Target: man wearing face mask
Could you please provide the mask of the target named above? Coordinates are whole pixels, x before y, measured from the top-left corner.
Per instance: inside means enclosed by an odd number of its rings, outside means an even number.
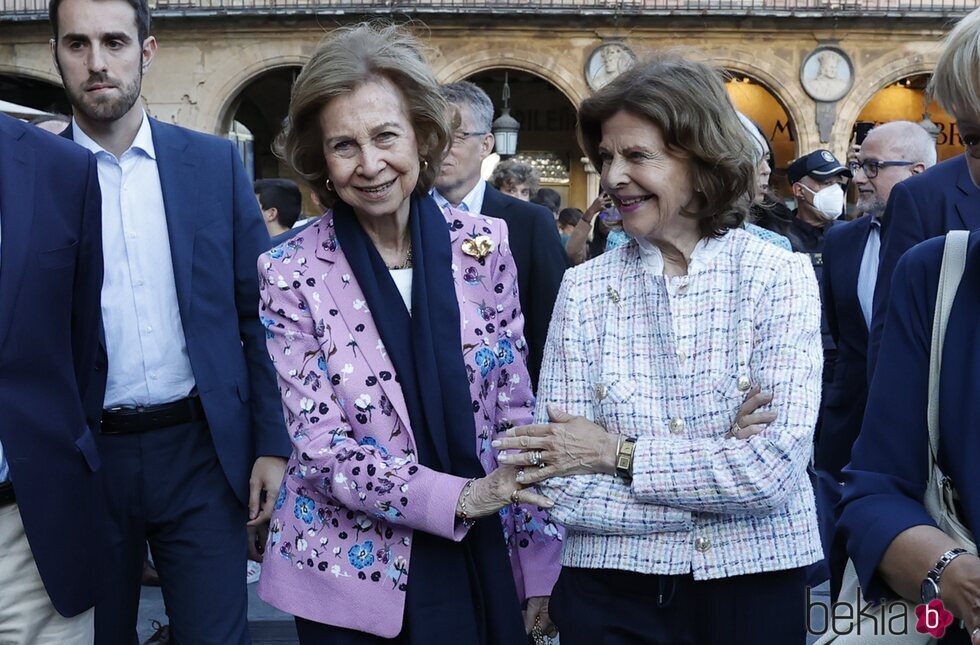
[[[787,173],[797,205],[787,233],[795,252],[805,253],[810,256],[818,282],[822,285],[824,240],[827,233],[843,212],[845,200],[844,185],[852,174],[830,151],[819,149],[797,159],[788,166]],[[822,317],[822,331],[824,351],[824,385],[832,378],[836,348],[824,313]],[[821,424],[818,419],[817,433]]]
[[[823,256],[825,237],[843,212],[845,200],[844,185],[852,174],[830,151],[821,149],[810,153],[792,162],[786,169],[797,204],[787,232],[794,251],[809,255],[823,297]],[[821,328],[824,353],[823,380],[823,390],[826,391],[832,379],[837,356],[837,348],[830,330],[826,313],[826,303],[822,303]],[[807,568],[807,583],[812,586],[820,584],[831,575],[826,559]],[[818,515],[823,526],[832,512],[832,499],[817,497]],[[815,431],[815,442],[820,440],[822,422],[822,413],[817,420]],[[824,548],[825,554],[830,546],[825,543]],[[811,471],[811,477],[815,480],[816,474]]]

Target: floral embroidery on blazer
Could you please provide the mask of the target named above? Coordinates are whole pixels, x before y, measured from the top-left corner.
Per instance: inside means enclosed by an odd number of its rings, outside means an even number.
[[[269,604],[307,619],[389,637],[401,632],[414,529],[461,541],[467,531],[455,518],[455,505],[466,479],[432,470],[418,463],[406,406],[394,368],[372,318],[385,312],[371,312],[337,240],[330,211],[321,220],[259,258],[260,314],[275,367],[287,426],[294,448],[274,510],[259,593]],[[488,473],[498,464],[490,442],[500,431],[532,421],[533,399],[524,360],[526,353],[515,272],[504,222],[451,209],[446,213],[453,252],[453,272],[461,315],[461,348],[469,380],[476,433],[473,445]],[[500,513],[519,594],[523,597],[549,595],[558,574],[562,534],[546,513],[537,507],[509,505]],[[463,251],[464,242],[482,236],[495,241],[493,251],[472,256]]]

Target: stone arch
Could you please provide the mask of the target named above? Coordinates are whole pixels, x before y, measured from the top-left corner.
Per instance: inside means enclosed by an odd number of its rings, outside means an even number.
[[[880,91],[889,85],[907,77],[922,74],[933,74],[940,50],[936,49],[926,53],[910,51],[899,52],[896,58],[888,62],[874,65],[863,71],[856,80],[854,89],[843,101],[838,111],[838,116],[831,138],[849,141],[852,126],[867,103]]]
[[[243,90],[253,81],[264,74],[278,69],[292,67],[302,67],[309,60],[310,56],[294,53],[267,57],[255,60],[243,66],[227,64],[215,70],[211,77],[223,79],[220,85],[205,94],[206,98],[200,106],[200,119],[203,124],[208,124],[213,132],[221,134],[230,126],[231,108]]]
[[[723,55],[712,55],[707,58],[714,64],[750,77],[762,84],[785,109],[795,129],[797,151],[819,147],[819,135],[812,115],[813,104],[803,96],[796,77],[788,74],[794,73],[795,69],[785,64],[778,66],[771,63],[767,60],[759,59],[749,62],[753,58],[747,53],[741,56]],[[806,114],[811,114],[811,118],[807,119]]]
[[[560,90],[576,109],[589,94],[583,78],[578,84],[569,80],[584,76],[580,72],[575,72],[550,57],[543,59],[540,53],[527,50],[508,49],[504,51],[494,50],[488,47],[476,52],[453,59],[449,64],[440,67],[434,66],[438,80],[442,83],[456,82],[483,71],[506,68],[519,70],[538,76]]]

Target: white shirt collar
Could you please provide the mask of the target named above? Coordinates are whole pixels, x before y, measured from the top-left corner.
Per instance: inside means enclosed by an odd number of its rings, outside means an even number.
[[[126,152],[135,149],[140,150],[150,158],[155,159],[155,151],[150,124],[145,111],[143,111],[141,125],[130,147]],[[112,154],[107,151],[84,132],[75,119],[73,118],[71,123],[74,141],[95,154],[102,152],[108,154]]]
[[[712,258],[722,249],[722,242],[724,238],[704,237],[697,243],[692,253],[688,267],[688,275],[696,273],[705,269]],[[664,274],[664,261],[660,249],[652,243],[644,239],[637,239],[640,257],[645,266],[656,275]]]
[[[481,179],[467,195],[463,199],[461,203],[466,205],[466,209],[472,213],[481,213],[487,184],[486,181]],[[452,206],[445,197],[440,194],[434,187],[430,193],[442,211],[447,205]]]

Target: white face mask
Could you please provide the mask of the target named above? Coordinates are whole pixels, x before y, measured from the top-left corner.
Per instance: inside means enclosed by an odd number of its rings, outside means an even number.
[[[843,189],[838,183],[824,188],[819,191],[814,191],[801,182],[801,186],[814,195],[813,200],[813,206],[821,215],[825,219],[829,221],[838,219],[842,214],[845,203],[845,194]]]

